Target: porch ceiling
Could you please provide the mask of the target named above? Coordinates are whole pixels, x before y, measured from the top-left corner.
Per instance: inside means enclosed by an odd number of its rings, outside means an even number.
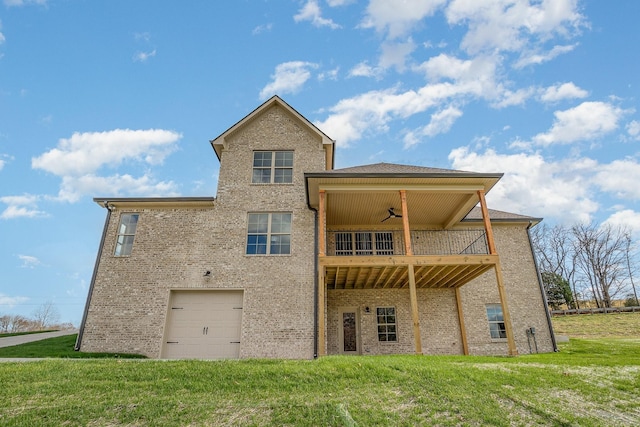
[[[328,289],[396,289],[409,287],[408,272],[408,265],[392,263],[384,264],[375,264],[357,263],[360,265],[350,265],[346,263],[342,265],[330,265],[335,263],[325,259],[329,265],[325,265],[325,277]],[[416,288],[455,288],[460,287],[491,269],[495,264],[487,261],[486,255],[466,257],[467,262],[459,263],[452,259],[450,263],[441,259],[436,263],[431,263],[423,260],[420,264],[414,265]]]
[[[478,202],[477,190],[488,190],[496,183],[496,177],[474,177],[402,178],[390,177],[380,178],[342,177],[338,178],[312,177],[308,179],[308,200],[311,207],[318,208],[318,192],[324,189],[326,196],[326,227],[339,226],[365,226],[396,227],[402,223],[402,219],[394,218],[382,222],[388,215],[388,208],[394,208],[396,214],[402,214],[399,190],[406,190],[408,215],[411,226],[425,226],[431,228],[449,228],[460,222]]]

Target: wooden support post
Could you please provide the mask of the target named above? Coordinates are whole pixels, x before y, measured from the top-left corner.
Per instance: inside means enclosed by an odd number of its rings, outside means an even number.
[[[319,192],[319,198],[318,221],[318,252],[319,256],[325,256],[326,252],[326,232],[325,228],[326,218],[326,195],[325,190],[320,189]]]
[[[466,330],[463,313],[461,298],[460,292],[460,288],[456,286],[455,291],[455,295],[457,307],[458,316],[459,320],[463,351],[464,355],[468,355],[469,354],[467,338]]]
[[[407,271],[409,286],[411,310],[413,326],[415,349],[416,354],[422,355],[421,333],[420,326],[418,306],[414,265],[410,263],[407,266]],[[405,251],[405,255],[409,256],[413,256],[409,223],[408,210],[406,196],[406,190],[400,190],[404,241]]]
[[[405,251],[405,255],[409,256],[413,256],[411,241],[409,224],[408,211],[406,197],[406,190],[400,190],[402,214],[403,230]]]
[[[507,301],[506,292],[504,286],[500,263],[499,261],[494,265],[498,286],[499,296],[503,314],[503,318],[505,325],[505,332],[507,336],[508,350],[509,355],[514,356],[518,355],[517,349],[515,343],[513,330]]]
[[[413,265],[409,264],[408,267],[408,271],[409,287],[410,295],[411,311],[413,324],[413,328],[415,347],[415,353],[418,355],[422,355],[421,333],[418,306],[416,286],[415,279],[415,274]]]
[[[482,214],[485,231],[487,236],[487,240],[489,251],[492,255],[497,253],[491,224],[486,203],[484,190],[478,190],[477,192]]]
[[[318,357],[326,355],[325,319],[325,294],[326,288],[325,271],[325,267],[319,264],[318,269],[318,309],[318,350],[317,348]]]

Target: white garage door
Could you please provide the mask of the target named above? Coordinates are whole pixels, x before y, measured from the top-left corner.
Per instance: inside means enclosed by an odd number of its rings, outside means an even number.
[[[233,358],[239,358],[243,295],[242,291],[175,291],[171,293],[168,314],[167,328],[164,339],[162,357],[170,359],[181,358],[200,358],[204,359]]]

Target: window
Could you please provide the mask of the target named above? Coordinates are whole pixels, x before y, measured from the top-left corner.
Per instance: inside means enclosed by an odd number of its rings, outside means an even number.
[[[393,244],[393,232],[337,232],[335,235],[335,252],[336,256],[345,255],[394,255]]]
[[[397,342],[397,328],[395,308],[393,307],[379,307],[377,311],[378,339],[381,342]]]
[[[131,255],[134,238],[136,231],[139,214],[123,213],[121,216],[117,236],[114,256],[126,256]]]
[[[269,255],[290,254],[291,222],[292,213],[250,213],[248,216],[248,234],[247,239],[246,254],[251,255]]]
[[[507,338],[506,334],[506,330],[504,321],[502,307],[498,304],[491,304],[486,306],[487,314],[489,325],[490,334],[492,339],[500,339]]]
[[[252,183],[292,183],[293,177],[293,151],[254,151]]]

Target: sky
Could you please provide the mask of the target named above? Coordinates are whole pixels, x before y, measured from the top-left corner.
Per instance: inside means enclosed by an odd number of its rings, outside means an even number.
[[[215,196],[219,163],[209,143],[275,93],[336,141],[336,168],[384,162],[483,172],[504,172],[504,178],[486,197],[490,208],[543,218],[546,224],[588,222],[628,226],[640,239],[640,26],[640,1],[556,0],[222,0],[167,1],[1,0],[0,9],[0,314],[31,315],[41,304],[54,303],[62,322],[80,323],[107,211],[93,202],[93,197]]]

